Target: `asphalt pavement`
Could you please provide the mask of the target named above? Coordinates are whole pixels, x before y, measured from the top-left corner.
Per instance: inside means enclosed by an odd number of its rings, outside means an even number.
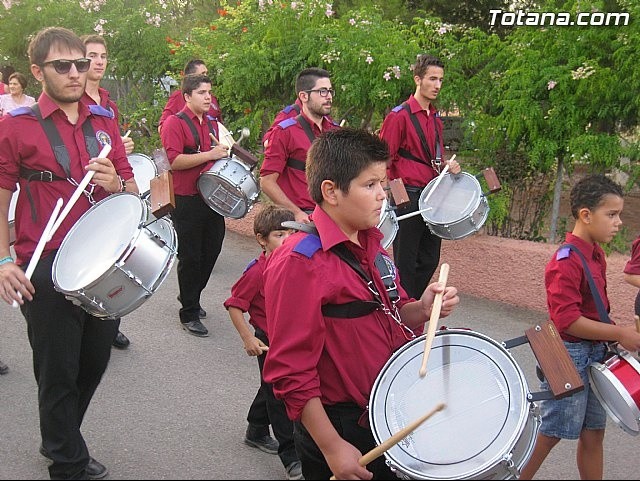
[[[92,456],[110,468],[109,479],[285,479],[284,469],[277,456],[264,453],[243,443],[247,411],[259,384],[257,361],[245,354],[240,340],[222,304],[229,294],[231,287],[249,261],[259,254],[259,247],[254,240],[233,232],[227,232],[222,252],[201,302],[209,316],[203,321],[211,333],[208,338],[197,338],[182,331],[178,318],[176,265],[158,290],[143,305],[123,319],[121,329],[131,340],[130,348],[121,351],[113,348],[111,362],[85,417],[83,432]],[[0,310],[3,322],[0,328],[0,359],[9,365],[9,373],[0,377],[0,479],[48,479],[47,462],[37,451],[40,443],[36,389],[24,320],[19,311],[3,303]],[[462,303],[453,314],[439,323],[451,327],[465,327],[500,342],[522,336],[527,329],[545,320],[544,314],[461,294]],[[610,421],[605,435],[605,479],[636,479],[635,462],[639,439],[624,432]],[[562,441],[549,456],[538,473],[536,479],[579,479],[575,459],[576,441]],[[528,391],[536,391],[535,358],[528,343],[509,351],[526,376]],[[469,437],[476,435],[471,429],[449,435]],[[503,446],[506,455],[512,446]]]

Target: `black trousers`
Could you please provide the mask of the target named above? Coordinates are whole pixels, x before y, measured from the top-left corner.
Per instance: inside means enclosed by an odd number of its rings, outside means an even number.
[[[225,226],[224,217],[212,210],[202,199],[199,195],[189,196],[181,196],[175,195],[176,207],[171,216],[176,232],[178,240],[178,264],[177,273],[182,307],[179,314],[181,322],[186,323],[199,319],[200,297],[208,282],[222,247],[225,233]]]
[[[441,247],[441,238],[432,233],[421,215],[416,215],[398,222],[398,231],[393,243],[393,251],[394,261],[399,271],[401,284],[411,298],[419,299],[429,283],[439,264]],[[396,214],[400,216],[418,210],[418,202],[421,192],[406,186],[410,202],[406,207],[397,209]]]
[[[273,433],[279,444],[278,454],[282,462],[285,467],[299,459],[295,449],[293,434],[293,423],[287,416],[285,404],[274,396],[272,384],[265,382],[262,373],[266,356],[266,352],[257,357],[261,380],[259,389],[249,410],[247,421],[253,426],[259,427],[262,426],[265,430],[264,435],[268,434],[268,425],[271,424]],[[268,346],[269,344],[266,333],[257,328],[254,335]]]
[[[340,436],[360,450],[363,455],[377,446],[370,428],[361,426],[361,419],[364,411],[357,406],[349,404],[324,406],[330,420]],[[300,457],[304,478],[308,480],[315,480],[328,479],[333,475],[322,453],[313,439],[301,422],[294,422],[294,437],[297,451]],[[384,456],[380,456],[365,467],[373,473],[373,479],[397,480],[398,478],[386,464]]]
[[[39,420],[43,446],[54,460],[49,469],[51,479],[82,479],[85,475],[85,468],[89,461],[89,453],[80,429],[85,413],[107,367],[110,358],[112,342],[119,328],[119,320],[102,320],[90,315],[80,307],[76,306],[55,290],[52,280],[52,266],[55,253],[40,260],[31,278],[35,291],[33,302],[25,302],[21,309],[27,323],[29,341],[33,352],[33,367],[38,390]]]

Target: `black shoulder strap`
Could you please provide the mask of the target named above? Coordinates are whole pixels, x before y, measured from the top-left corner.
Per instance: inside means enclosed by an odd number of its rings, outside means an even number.
[[[191,154],[192,153],[200,153],[200,138],[195,126],[189,117],[182,111],[175,114],[179,118],[186,122],[193,136],[196,148],[194,152],[189,152],[185,151],[185,153]]]
[[[296,120],[302,127],[305,132],[311,143],[315,140],[315,136],[309,123],[302,115],[297,115]]]
[[[567,247],[577,254],[581,260],[588,283],[597,308],[600,319],[602,322],[611,323],[611,321],[604,305],[604,303],[598,291],[584,255],[580,251],[574,244],[566,243],[562,246]]]
[[[32,110],[33,110],[48,139],[51,146],[57,162],[63,169],[68,179],[71,178],[70,167],[70,159],[68,151],[62,140],[56,127],[53,121],[49,116],[47,119],[43,119],[41,112],[37,103],[32,106]]]
[[[442,158],[439,137],[438,126],[434,116],[435,145],[436,149],[436,153],[435,158],[429,148],[424,131],[423,130],[416,115],[411,112],[411,108],[406,101],[402,105],[404,109],[408,114],[411,121],[420,139],[420,141],[427,159],[431,161],[432,164],[434,164],[434,168],[438,168]]]

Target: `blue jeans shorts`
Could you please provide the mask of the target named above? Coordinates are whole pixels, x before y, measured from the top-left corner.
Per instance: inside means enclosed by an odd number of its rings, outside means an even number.
[[[591,388],[588,375],[589,365],[593,362],[602,362],[607,351],[606,344],[599,342],[584,341],[575,343],[563,342],[575,365],[584,385],[584,389],[570,396],[559,399],[544,400],[540,402],[541,425],[540,433],[550,437],[565,439],[578,439],[583,429],[596,430],[605,429],[607,418],[604,409]],[[550,390],[549,386],[546,380],[541,383],[541,390]]]

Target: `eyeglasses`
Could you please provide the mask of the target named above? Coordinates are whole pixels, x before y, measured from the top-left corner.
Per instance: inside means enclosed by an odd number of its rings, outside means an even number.
[[[91,64],[91,59],[87,58],[82,58],[74,60],[61,59],[43,62],[42,66],[53,65],[55,71],[59,74],[67,74],[71,69],[72,64],[74,65],[79,73],[87,72]]]
[[[318,92],[321,97],[327,97],[330,93],[332,97],[336,94],[334,89],[320,88],[321,89],[313,89],[307,90],[305,91],[309,93],[314,92]]]

